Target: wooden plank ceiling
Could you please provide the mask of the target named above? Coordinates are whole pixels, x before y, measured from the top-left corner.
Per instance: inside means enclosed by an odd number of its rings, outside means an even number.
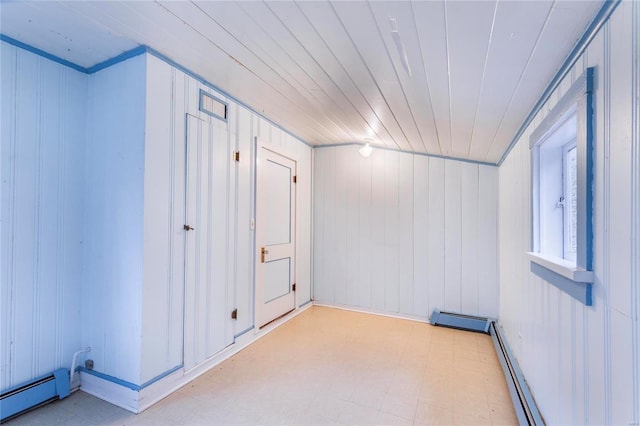
[[[369,137],[375,144],[395,149],[494,163],[498,161],[539,96],[601,6],[600,1],[269,1],[263,2],[241,1],[86,1],[0,2],[1,33],[87,68],[142,44],[153,48],[216,85],[311,144],[363,143]]]

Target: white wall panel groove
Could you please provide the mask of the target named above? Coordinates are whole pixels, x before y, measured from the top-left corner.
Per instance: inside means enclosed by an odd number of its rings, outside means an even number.
[[[633,334],[632,343],[633,358],[634,366],[632,370],[633,386],[633,395],[640,395],[640,236],[640,198],[637,194],[640,194],[640,51],[640,7],[636,1],[632,6],[632,88],[632,130],[631,137],[632,167],[631,180],[632,194],[636,194],[632,199],[631,223],[631,235],[636,236],[632,243],[632,256],[631,260],[632,270],[632,297],[631,301],[632,305],[631,316],[637,320],[632,323]],[[640,419],[640,398],[636,398],[633,403],[633,414],[636,421]]]
[[[2,59],[0,85],[2,94],[1,221],[2,282],[0,320],[0,391],[69,365],[73,353],[80,348],[80,337],[76,330],[80,317],[81,270],[77,266],[82,256],[82,210],[84,202],[82,187],[83,159],[85,136],[87,77],[78,72],[2,42],[0,46]]]
[[[507,340],[514,351],[547,424],[635,424],[640,420],[639,401],[638,313],[639,308],[637,260],[640,192],[638,182],[638,95],[638,5],[623,1],[597,35],[500,168],[499,244],[500,248],[500,319],[507,334]],[[524,253],[529,250],[530,234],[529,133],[586,67],[596,67],[594,102],[595,166],[594,171],[594,305],[586,307],[529,272],[529,263]]]
[[[486,316],[496,317],[498,312],[497,273],[497,171],[494,167],[384,150],[375,150],[369,158],[361,158],[356,145],[316,149],[314,158],[314,299],[318,302],[426,318],[435,308]]]

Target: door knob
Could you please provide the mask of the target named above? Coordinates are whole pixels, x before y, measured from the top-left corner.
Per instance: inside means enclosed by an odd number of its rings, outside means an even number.
[[[268,249],[267,251],[265,247],[262,247],[261,250],[261,263],[265,263],[265,258],[268,253]]]
[[[187,231],[193,230],[196,229],[186,224],[183,227],[183,229]]]

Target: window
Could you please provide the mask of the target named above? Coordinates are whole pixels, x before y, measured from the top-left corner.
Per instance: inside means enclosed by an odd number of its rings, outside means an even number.
[[[573,85],[533,133],[530,138],[532,166],[532,250],[530,254],[533,272],[585,303],[590,304],[590,287],[583,284],[594,281],[591,270],[592,246],[592,137],[592,89],[593,69],[589,68]]]

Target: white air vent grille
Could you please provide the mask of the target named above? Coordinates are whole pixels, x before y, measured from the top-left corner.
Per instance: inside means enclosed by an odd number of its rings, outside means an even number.
[[[227,103],[201,90],[200,93],[200,105],[199,110],[207,114],[225,121],[227,120]]]

